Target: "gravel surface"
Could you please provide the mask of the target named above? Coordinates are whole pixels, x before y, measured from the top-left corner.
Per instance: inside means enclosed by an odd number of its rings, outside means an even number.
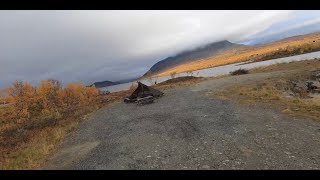
[[[66,139],[58,151],[48,162],[44,169],[320,169],[320,123],[306,119],[302,119],[290,117],[270,107],[263,105],[242,106],[227,100],[216,99],[207,95],[207,91],[220,90],[234,84],[260,80],[261,79],[286,74],[279,72],[271,73],[249,74],[205,81],[189,87],[182,87],[165,91],[165,95],[151,104],[140,106],[133,104],[117,103],[109,107],[102,108],[81,124],[79,129]]]

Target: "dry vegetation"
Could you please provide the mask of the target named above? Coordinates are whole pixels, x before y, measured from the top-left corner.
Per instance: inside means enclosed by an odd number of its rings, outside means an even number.
[[[169,75],[173,73],[179,73],[208,68],[218,66],[240,62],[251,61],[260,61],[289,56],[311,52],[316,51],[320,51],[320,32],[306,35],[293,37],[285,39],[275,42],[263,45],[256,46],[236,49],[234,49],[217,54],[212,57],[207,58],[180,65],[166,70],[153,76],[164,76]]]
[[[316,120],[320,120],[320,94],[299,93],[294,97],[292,91],[292,86],[291,82],[294,81],[300,80],[304,81],[312,77],[312,72],[316,71],[320,71],[320,62],[317,58],[316,60],[312,60],[296,62],[285,63],[272,65],[267,67],[258,68],[250,70],[250,73],[256,73],[278,71],[283,71],[287,72],[287,76],[280,78],[272,78],[261,81],[257,83],[243,84],[232,87],[227,90],[213,94],[216,96],[226,99],[233,99],[237,100],[241,103],[247,104],[264,103],[273,105],[279,108],[283,111],[291,115],[306,117],[311,118]]]
[[[59,81],[53,80],[43,80],[37,88],[28,83],[19,81],[14,82],[11,87],[5,89],[0,95],[1,102],[0,107],[0,169],[33,169],[41,166],[50,154],[52,154],[66,136],[71,132],[76,129],[78,125],[81,121],[85,120],[87,116],[101,107],[112,103],[121,101],[132,93],[136,87],[133,83],[129,90],[115,92],[105,95],[99,95],[98,90],[94,87],[87,87],[79,83],[71,83],[62,88]],[[8,103],[3,105],[3,101]]]
[[[6,95],[2,95],[2,100],[5,100],[7,104],[0,106],[0,169],[30,169],[38,167],[43,163],[46,158],[69,132],[76,128],[78,123],[89,113],[104,105],[103,99],[99,97],[96,87],[86,87],[82,84],[78,83],[72,83],[67,85],[63,88],[58,80],[43,80],[37,88],[28,83],[20,81],[14,82],[10,87],[5,89]]]
[[[238,75],[247,74],[250,72],[248,70],[244,69],[240,69],[230,72],[230,75]]]

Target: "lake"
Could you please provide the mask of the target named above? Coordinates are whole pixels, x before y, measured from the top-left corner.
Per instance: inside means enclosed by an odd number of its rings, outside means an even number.
[[[233,71],[240,69],[250,69],[258,67],[266,66],[274,64],[287,62],[298,61],[309,59],[320,58],[320,51],[309,53],[298,55],[281,58],[274,59],[258,62],[249,63],[243,62],[220,66],[204,69],[192,71],[191,73],[179,73],[174,76],[174,78],[179,77],[186,76],[207,77],[211,77],[229,74],[232,70]],[[137,82],[133,82],[125,83],[106,87],[102,88],[99,89],[104,90],[109,90],[107,91],[114,92],[124,90],[128,90],[132,84]],[[139,80],[143,83],[147,85],[151,85],[155,83],[155,82],[159,83],[173,78],[170,76],[161,76],[163,77],[159,77],[146,79]]]

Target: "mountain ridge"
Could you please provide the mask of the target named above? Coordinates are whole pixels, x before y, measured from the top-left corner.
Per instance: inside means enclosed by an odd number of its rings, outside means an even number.
[[[203,45],[198,47],[191,50],[187,50],[177,54],[178,55],[168,57],[159,61],[152,66],[142,77],[150,76],[152,75],[160,72],[178,65],[188,62],[190,62],[204,58],[209,57],[220,52],[234,48],[243,47],[247,45],[233,43],[227,40],[223,40],[221,41],[215,42]]]
[[[95,82],[89,86],[93,86],[94,84],[95,87],[100,88],[114,85],[121,84],[119,82],[115,82],[106,80],[106,81]]]

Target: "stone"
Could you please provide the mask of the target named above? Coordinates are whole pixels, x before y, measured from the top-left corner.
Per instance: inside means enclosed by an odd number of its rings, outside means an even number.
[[[209,169],[211,167],[207,165],[203,165],[202,168],[205,169]]]
[[[318,92],[320,89],[320,82],[318,81],[313,81],[309,80],[308,82],[307,80],[307,86],[309,91],[312,92]]]

